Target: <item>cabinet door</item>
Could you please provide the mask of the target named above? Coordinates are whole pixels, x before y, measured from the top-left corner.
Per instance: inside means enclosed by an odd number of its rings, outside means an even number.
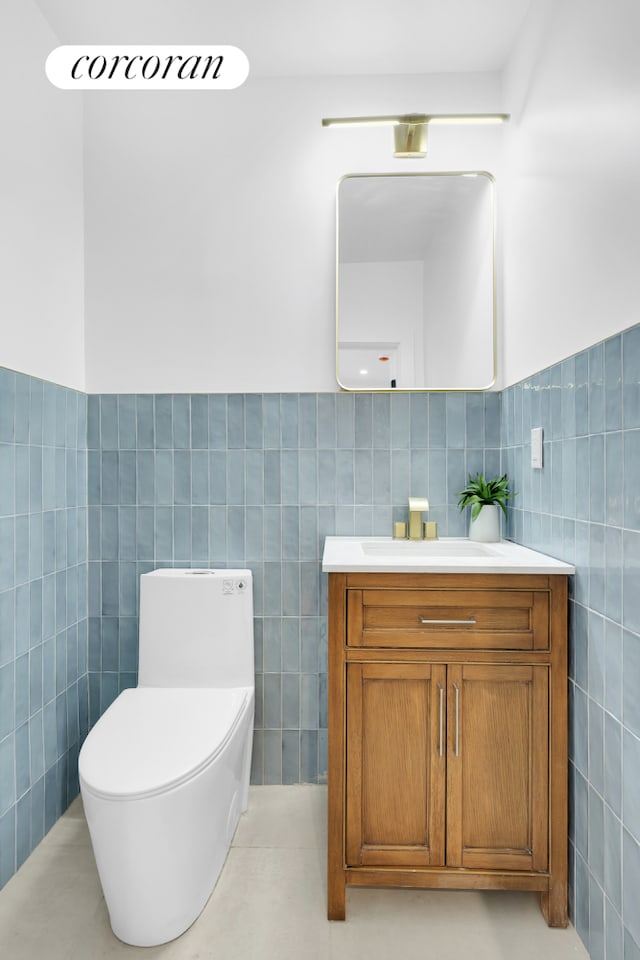
[[[446,668],[442,665],[425,664],[351,663],[347,665],[347,794],[346,859],[347,865],[410,866],[442,865],[444,861],[444,805],[446,749]]]
[[[483,869],[543,871],[548,865],[548,667],[541,665],[507,665],[455,664],[448,667],[447,862],[449,866]]]

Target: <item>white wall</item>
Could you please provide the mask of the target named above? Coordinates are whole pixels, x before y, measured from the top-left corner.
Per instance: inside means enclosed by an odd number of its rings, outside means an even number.
[[[541,0],[533,4],[506,75],[505,103],[512,112],[507,159],[508,184],[504,184],[504,382],[505,386],[640,321],[640,54],[640,4],[633,0]]]
[[[421,161],[393,160],[391,130],[387,128],[322,128],[321,117],[410,111],[485,112],[503,109],[497,75],[448,75],[418,77],[300,78],[250,80],[235,92],[107,94],[86,95],[86,319],[87,385],[89,392],[144,391],[335,391],[335,189],[339,177],[347,173],[416,170],[489,169],[500,181],[503,128],[433,128],[428,157]]]
[[[49,52],[60,43],[32,0],[3,0],[0,9],[0,115],[2,119],[2,145],[0,161],[0,365],[78,389],[84,388],[82,102],[79,95],[53,89],[44,75],[44,63]]]
[[[502,85],[493,74],[251,80],[237,91],[206,94],[86,94],[86,273],[83,278],[83,190],[82,105],[78,95],[50,87],[41,66],[57,40],[32,0],[4,0],[0,14],[0,91],[5,149],[0,152],[0,364],[88,391],[334,390],[334,197],[336,180],[344,173],[419,170],[487,169],[496,174],[504,262],[499,385],[506,385],[639,321],[640,295],[640,61],[640,4],[633,0],[535,0]],[[450,112],[510,110],[513,122],[506,128],[433,128],[425,161],[393,160],[390,131],[384,128],[322,129],[321,116],[420,110]]]

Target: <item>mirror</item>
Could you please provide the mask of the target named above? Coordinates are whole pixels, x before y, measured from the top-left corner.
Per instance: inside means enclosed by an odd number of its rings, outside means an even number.
[[[343,176],[338,186],[337,341],[337,380],[344,390],[482,390],[492,386],[496,377],[496,330],[494,240],[494,180],[487,172],[356,175]]]

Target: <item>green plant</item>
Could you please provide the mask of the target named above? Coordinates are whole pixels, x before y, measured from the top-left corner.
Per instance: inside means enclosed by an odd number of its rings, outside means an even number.
[[[461,511],[467,506],[471,506],[471,517],[475,520],[478,516],[483,506],[495,504],[499,505],[507,516],[506,501],[514,496],[508,489],[508,479],[506,474],[486,481],[483,474],[479,473],[474,477],[470,474],[466,488],[458,493],[458,506]]]

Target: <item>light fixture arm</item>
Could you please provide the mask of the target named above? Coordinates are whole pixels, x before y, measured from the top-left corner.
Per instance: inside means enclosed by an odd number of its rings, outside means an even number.
[[[322,118],[322,126],[389,125],[394,127],[395,157],[420,158],[426,156],[427,127],[432,124],[471,124],[502,123],[510,121],[510,114],[497,113],[495,114],[416,114],[329,118]]]
[[[510,114],[500,113],[484,114],[419,114],[352,117],[322,118],[322,126],[351,125],[381,125],[447,123],[498,123],[509,122]]]

